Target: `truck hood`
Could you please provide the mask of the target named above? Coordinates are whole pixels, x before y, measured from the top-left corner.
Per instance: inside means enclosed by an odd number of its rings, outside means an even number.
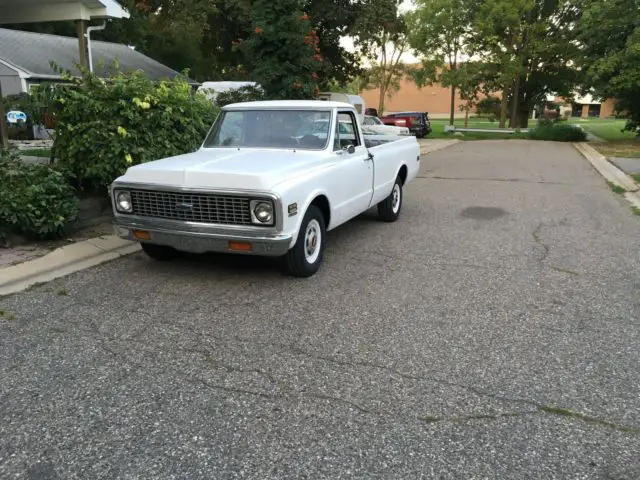
[[[198,188],[225,189],[270,190],[277,184],[298,175],[306,173],[322,165],[324,156],[322,152],[298,150],[240,149],[223,148],[225,149],[201,149],[192,153],[176,156],[131,167],[117,181]]]

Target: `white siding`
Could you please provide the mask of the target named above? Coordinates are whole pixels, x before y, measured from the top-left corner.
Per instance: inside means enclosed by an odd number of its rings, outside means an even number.
[[[22,82],[17,71],[2,64],[0,64],[0,81],[2,85],[2,92],[3,96],[21,93],[23,91],[23,87]]]

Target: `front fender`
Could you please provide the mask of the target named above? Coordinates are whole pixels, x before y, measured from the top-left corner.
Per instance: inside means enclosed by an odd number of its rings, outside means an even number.
[[[334,218],[334,214],[330,198],[326,190],[317,188],[312,191],[313,192],[306,196],[304,202],[297,202],[298,204],[297,214],[293,217],[289,217],[289,221],[295,219],[291,225],[287,230],[291,231],[292,237],[290,245],[292,249],[297,240],[304,217],[309,207],[316,198],[321,195],[327,198],[329,203],[329,207],[331,218]],[[326,225],[327,229],[329,229],[329,225]],[[284,206],[285,210],[287,207],[285,204]]]

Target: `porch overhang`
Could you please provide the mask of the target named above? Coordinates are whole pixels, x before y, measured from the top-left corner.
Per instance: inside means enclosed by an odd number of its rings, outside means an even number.
[[[88,21],[94,19],[119,18],[129,18],[129,12],[114,0],[10,0],[0,0],[0,24],[67,21],[80,20]]]

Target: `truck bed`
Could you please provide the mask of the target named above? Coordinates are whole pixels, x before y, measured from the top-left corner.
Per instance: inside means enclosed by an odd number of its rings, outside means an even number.
[[[389,135],[363,135],[364,139],[365,146],[369,149],[376,147],[393,142],[401,141],[407,138],[411,138],[412,137]]]

